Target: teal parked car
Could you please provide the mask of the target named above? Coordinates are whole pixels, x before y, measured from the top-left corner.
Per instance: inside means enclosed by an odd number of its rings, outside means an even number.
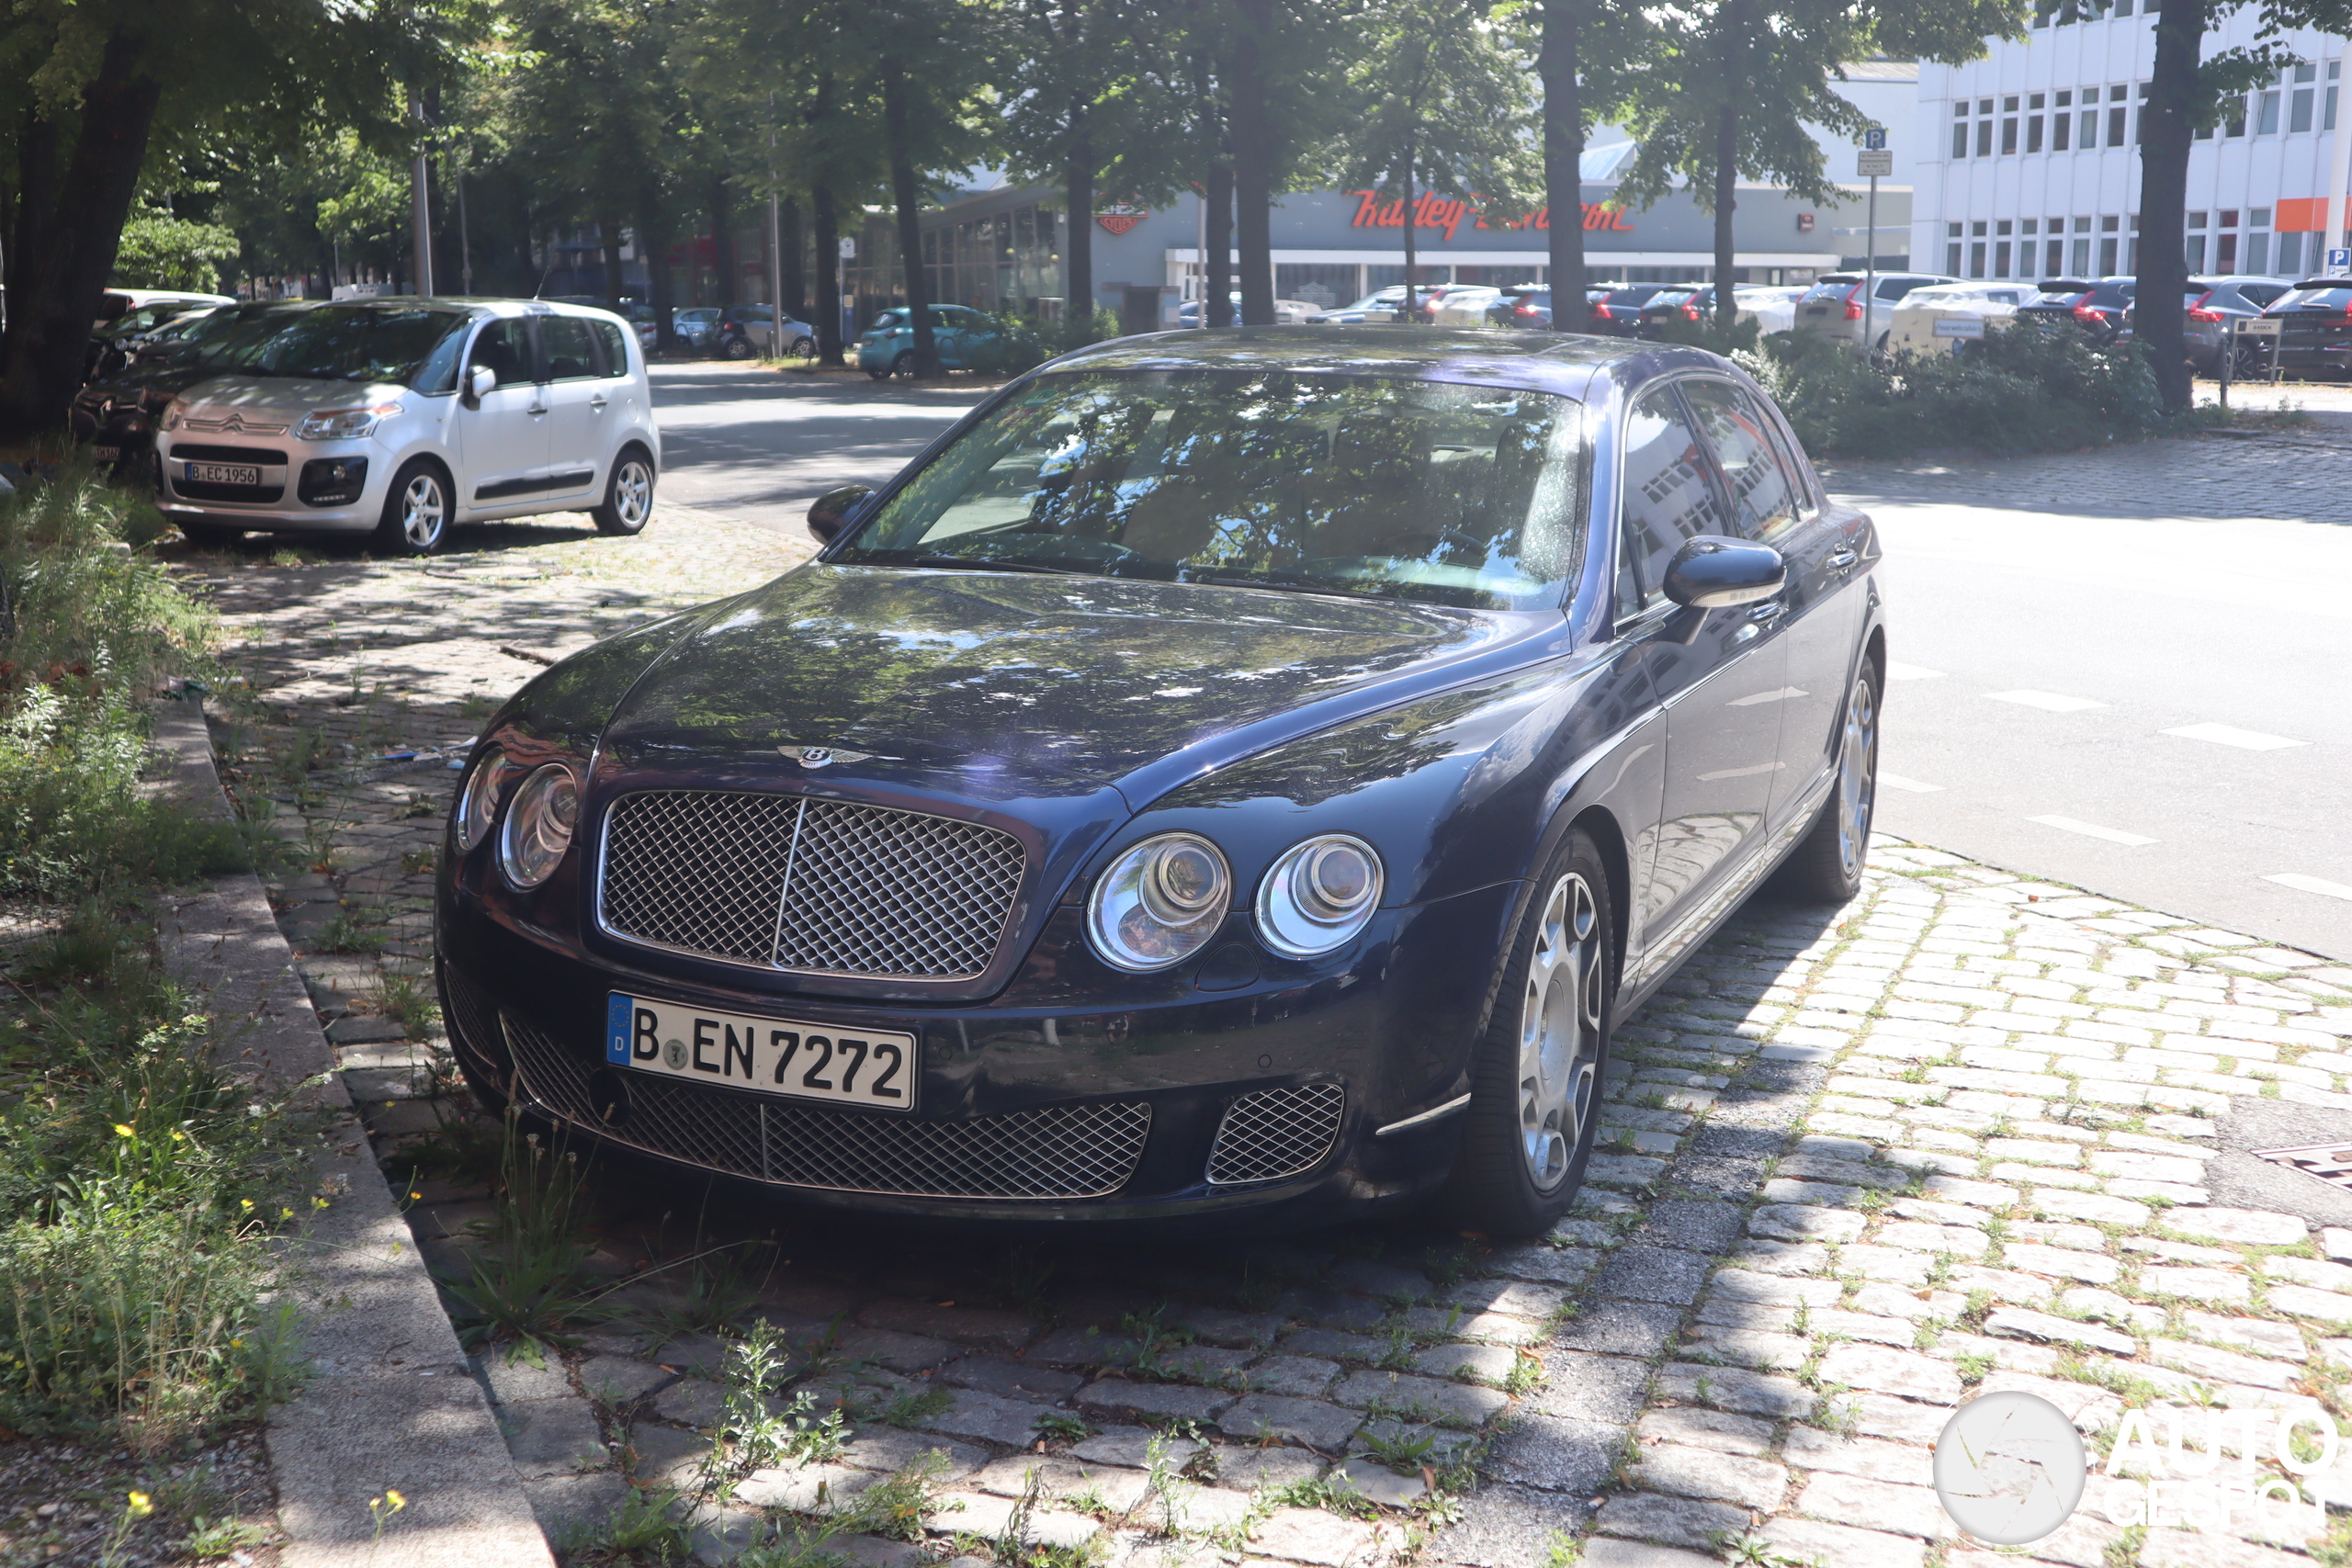
[[[933,305],[932,309],[935,346],[944,369],[1000,373],[1023,370],[1043,361],[1043,350],[1026,333],[1007,330],[981,311],[958,305]],[[910,313],[904,307],[881,311],[858,340],[857,365],[877,381],[892,376],[912,377],[914,365],[914,335]]]

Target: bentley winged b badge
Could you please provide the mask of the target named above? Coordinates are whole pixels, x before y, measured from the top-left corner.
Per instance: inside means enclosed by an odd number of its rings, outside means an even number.
[[[803,746],[786,744],[776,747],[779,752],[808,769],[819,769],[836,763],[854,763],[872,759],[873,754],[821,746]]]

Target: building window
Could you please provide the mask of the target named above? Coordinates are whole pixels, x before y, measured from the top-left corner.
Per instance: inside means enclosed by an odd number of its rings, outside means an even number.
[[[2083,89],[2082,101],[2085,107],[2081,112],[2079,144],[2082,150],[2093,150],[2098,146],[2098,110],[2094,107],[2099,95],[2098,89],[2094,87]]]
[[[2279,129],[2279,91],[2268,90],[2260,93],[2257,103],[2256,135],[2276,135]]]
[[[2240,213],[2235,209],[2222,209],[2219,214],[2217,227],[2223,230],[2233,230],[2240,227]]]
[[[1987,246],[1984,242],[1978,241],[1970,245],[1970,264],[1968,276],[1973,278],[1983,278],[1985,275],[1986,252]]]
[[[2044,275],[2047,278],[2063,276],[2064,242],[2059,239],[2046,240],[2045,250]]]
[[[2134,141],[2135,145],[2144,140],[2146,103],[2151,92],[2151,83],[2143,83],[2138,85],[2137,96],[2138,101]]]
[[[1957,118],[1952,127],[1951,157],[1955,161],[1966,158],[1968,152],[1969,127],[1966,118],[1967,107],[1966,103],[1958,103],[1954,106]]]
[[[2075,276],[2080,277],[2089,273],[2090,267],[2091,242],[2087,239],[2075,239],[2073,249],[2074,264],[2071,270]]]
[[[2104,238],[2099,243],[2099,276],[2111,276],[2117,275],[2119,257],[2119,241],[2114,238]]]
[[[2038,231],[2038,220],[2030,219],[2021,220],[2018,228],[2018,232],[2023,235],[2030,236],[2036,234]]]
[[[1956,239],[1962,236],[1962,226],[1959,221],[1947,222],[1947,237],[1951,239]]]
[[[2001,152],[2003,155],[2013,155],[2018,152],[2018,120],[2012,117],[2001,119]]]
[[[2118,0],[2110,15],[2117,17],[2126,17],[2132,14],[2132,0]]]
[[[2246,99],[2241,95],[2225,100],[2222,128],[2224,136],[2230,138],[2244,137],[2246,133]]]
[[[1960,276],[1962,247],[1959,242],[1953,242],[1947,244],[1947,263],[1946,271],[1949,276]]]
[[[1982,157],[1991,155],[1994,121],[1988,118],[1978,120],[1976,127],[1975,156]]]
[[[2188,272],[2193,275],[2201,273],[2204,268],[2206,240],[2203,235],[2190,235],[2186,242],[2186,262]]]
[[[2216,270],[2224,275],[2237,272],[2238,237],[2235,233],[2224,233],[2218,236],[2216,250]]]
[[[1983,238],[1987,234],[1988,227],[1986,220],[1974,220],[1971,226],[1971,233],[1973,238]]]
[[[2002,241],[1996,243],[1994,250],[1994,278],[2007,279],[2010,275],[2011,241]]]
[[[2324,100],[2323,129],[2333,131],[2336,126],[2338,82],[2341,61],[2327,62],[2326,74],[2329,85],[2325,89]]]
[[[2061,112],[2053,114],[2051,118],[2052,148],[2054,152],[2069,151],[2073,123],[2072,114]],[[2074,100],[2071,91],[2062,91],[2054,94],[2054,107],[2060,110],[2068,109]]]
[[[2297,276],[2301,269],[2301,249],[2303,235],[2300,233],[2282,233],[2278,236],[2278,267],[2280,275],[2290,277]]]
[[[2112,103],[2108,112],[2106,145],[2111,148],[2126,145],[2128,140],[2127,109],[2122,104],[2128,89],[2122,84],[2109,87],[2109,96]]]
[[[2026,136],[2025,152],[2030,154],[2038,153],[2042,150],[2043,130],[2044,119],[2040,114],[2029,118],[2026,122]]]

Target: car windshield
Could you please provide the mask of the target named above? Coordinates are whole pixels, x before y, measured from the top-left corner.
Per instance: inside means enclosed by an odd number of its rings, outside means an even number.
[[[1555,606],[1575,562],[1582,422],[1574,400],[1538,393],[1385,379],[1269,371],[1052,375],[993,411],[899,490],[836,559],[854,565],[988,565],[1381,596],[1490,610]]]
[[[311,310],[249,339],[241,336],[221,356],[223,366],[247,375],[408,385],[421,390],[435,390],[455,361],[456,346],[470,317],[463,310],[421,307],[383,309],[328,305]]]
[[[2270,309],[2276,310],[2308,309],[2343,310],[2352,305],[2352,282],[2341,283],[2316,283],[2301,286],[2277,300]]]

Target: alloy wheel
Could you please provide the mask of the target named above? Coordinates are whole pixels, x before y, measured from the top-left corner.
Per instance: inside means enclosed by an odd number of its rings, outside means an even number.
[[[1838,847],[1841,872],[1850,881],[1858,874],[1866,849],[1874,807],[1876,726],[1875,695],[1871,680],[1867,673],[1856,682],[1846,712],[1838,784]]]
[[[1539,1191],[1554,1189],[1563,1180],[1587,1132],[1596,1099],[1605,978],[1598,902],[1584,876],[1571,872],[1555,883],[1544,903],[1529,962],[1521,1017],[1518,1070],[1521,1150],[1529,1176]]]
[[[641,460],[633,457],[624,460],[614,479],[613,493],[614,510],[624,525],[632,532],[642,526],[649,517],[652,500],[653,480],[650,471]]]
[[[403,492],[401,506],[401,526],[408,546],[422,554],[437,547],[447,525],[447,504],[437,476],[422,472],[412,479]]]

